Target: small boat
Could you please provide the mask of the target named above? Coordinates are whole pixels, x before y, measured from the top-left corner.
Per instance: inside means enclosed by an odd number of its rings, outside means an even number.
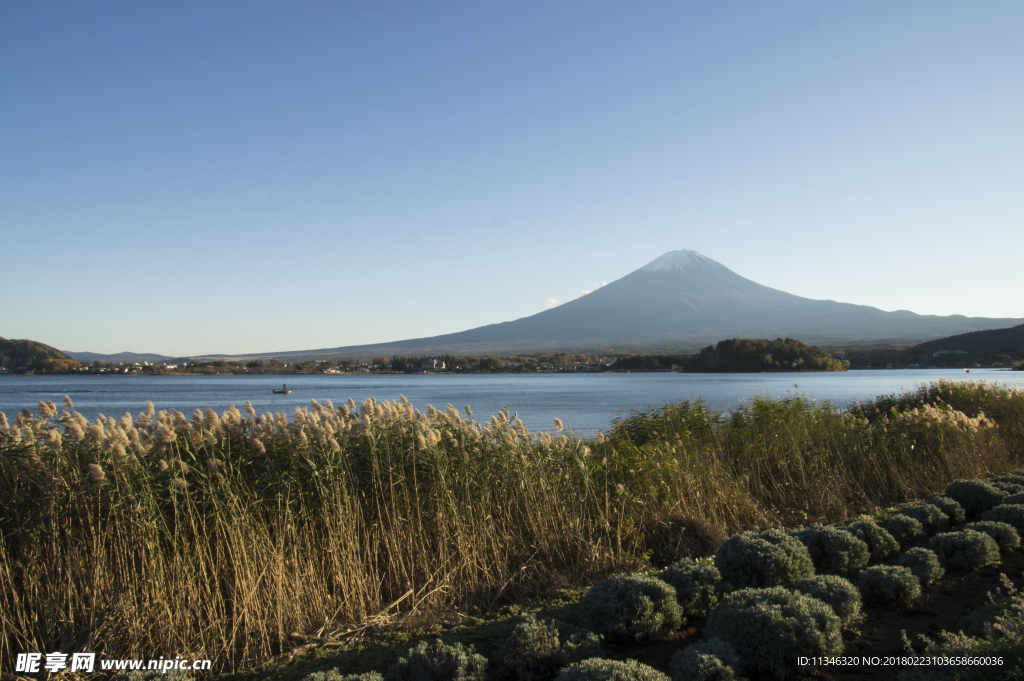
[[[272,393],[275,394],[291,394],[292,391],[288,389],[285,383],[280,390],[276,389],[272,389]]]

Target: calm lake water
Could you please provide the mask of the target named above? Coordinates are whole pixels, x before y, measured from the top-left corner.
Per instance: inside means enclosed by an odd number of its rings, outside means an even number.
[[[449,403],[461,410],[469,405],[477,419],[485,419],[505,406],[518,415],[531,430],[550,430],[556,416],[578,434],[608,429],[614,417],[638,408],[658,407],[682,400],[703,397],[713,408],[728,409],[756,393],[783,396],[796,393],[842,406],[875,396],[912,389],[919,384],[945,378],[995,381],[1024,386],[1024,372],[975,369],[969,374],[955,370],[872,370],[832,373],[717,374],[642,373],[612,374],[430,375],[167,376],[36,376],[0,375],[0,410],[13,417],[23,405],[35,411],[38,400],[51,400],[59,405],[67,394],[81,413],[92,420],[99,412],[112,417],[143,410],[148,399],[159,409],[177,409],[189,415],[196,408],[209,406],[220,413],[232,403],[241,408],[248,399],[259,413],[285,411],[290,415],[296,406],[308,406],[311,399],[342,404],[349,396],[358,403],[370,395],[379,400],[394,400],[403,395],[423,411],[428,403],[440,408]],[[270,392],[287,380],[291,395],[275,395]]]

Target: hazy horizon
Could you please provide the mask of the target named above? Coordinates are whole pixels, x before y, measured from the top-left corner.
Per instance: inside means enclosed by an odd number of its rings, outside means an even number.
[[[834,5],[811,2],[637,4],[526,2],[513,5],[247,2],[89,5],[67,2],[0,4],[0,222],[7,259],[0,273],[0,337],[38,340],[61,349],[111,354],[124,351],[178,356],[307,350],[423,338],[526,317],[620,278],[671,250],[695,249],[750,280],[795,295],[926,314],[1024,318],[1020,258],[1024,242],[1024,7],[1020,3],[880,2]]]

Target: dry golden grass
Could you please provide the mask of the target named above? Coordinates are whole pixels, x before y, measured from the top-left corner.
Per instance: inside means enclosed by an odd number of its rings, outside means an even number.
[[[221,670],[261,661],[313,636],[327,638],[385,613],[490,605],[513,589],[539,588],[563,575],[583,576],[644,561],[649,531],[662,518],[689,516],[732,531],[811,518],[830,519],[932,493],[953,479],[1000,473],[1019,459],[1024,418],[1024,395],[999,385],[943,383],[846,413],[798,397],[777,401],[757,398],[733,415],[713,413],[697,401],[630,416],[608,433],[584,440],[564,432],[532,433],[505,412],[478,423],[451,409],[420,412],[407,402],[312,405],[292,415],[199,411],[190,416],[153,410],[89,422],[73,411],[42,402],[36,416],[24,410],[13,423],[0,418],[0,604],[0,665],[21,650],[88,650],[119,657],[186,656],[211,658]]]

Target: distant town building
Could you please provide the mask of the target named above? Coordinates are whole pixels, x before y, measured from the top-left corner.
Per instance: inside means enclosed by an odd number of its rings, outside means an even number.
[[[422,361],[420,366],[421,370],[434,371],[443,371],[446,367],[445,362],[435,359],[428,359]]]

